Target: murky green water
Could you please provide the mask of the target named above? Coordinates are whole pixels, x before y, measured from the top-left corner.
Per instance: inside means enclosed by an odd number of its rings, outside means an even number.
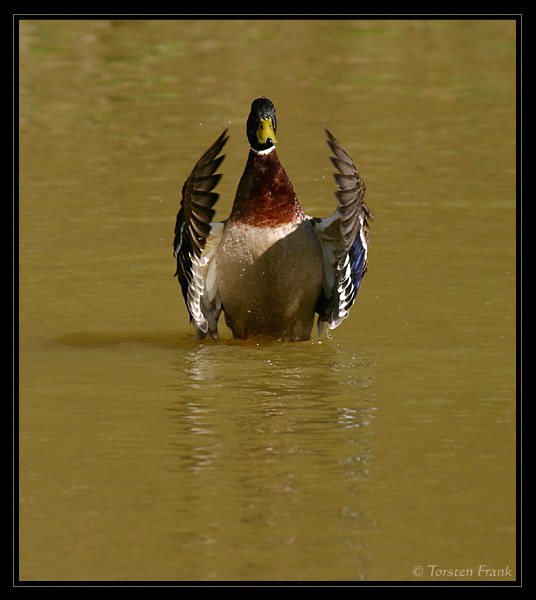
[[[19,574],[21,580],[364,581],[477,580],[484,583],[516,578],[515,383],[516,298],[515,25],[514,21],[339,21],[335,20],[243,21],[27,21],[20,22],[20,195],[19,218],[20,433]],[[227,125],[231,128],[217,217],[226,218],[248,152],[244,123],[252,99],[263,94],[275,101],[278,118],[278,153],[307,213],[327,217],[334,209],[334,186],[322,127],[328,126],[353,155],[368,186],[367,202],[374,213],[368,271],[351,316],[328,338],[300,344],[256,344],[233,341],[221,322],[219,342],[195,341],[175,278],[171,244],[180,188],[198,157]]]

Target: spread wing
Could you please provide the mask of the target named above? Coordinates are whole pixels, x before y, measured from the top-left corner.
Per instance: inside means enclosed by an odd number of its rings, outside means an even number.
[[[182,197],[175,227],[175,236],[173,246],[177,264],[176,272],[189,313],[191,321],[198,337],[217,337],[217,321],[222,308],[217,286],[215,253],[224,227],[223,223],[211,223],[215,213],[213,207],[218,200],[219,194],[213,191],[222,175],[215,173],[225,157],[220,154],[228,138],[226,129],[197,162],[182,188]]]
[[[367,259],[369,239],[369,231],[368,220],[372,220],[373,216],[364,200],[366,187],[351,157],[327,128],[327,142],[334,155],[330,158],[337,171],[334,176],[339,189],[336,193],[337,201],[337,208],[333,215],[324,219],[313,219],[314,226],[321,243],[323,252],[324,274],[323,290],[317,303],[318,321],[318,331],[320,336],[326,322],[329,329],[334,329],[347,317],[356,297],[363,276],[367,269]]]

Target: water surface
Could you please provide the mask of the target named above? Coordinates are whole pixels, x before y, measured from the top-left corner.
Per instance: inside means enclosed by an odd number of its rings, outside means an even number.
[[[479,564],[516,576],[515,433],[516,241],[515,21],[222,20],[24,20],[20,22],[19,387],[20,464],[19,575],[22,580],[125,581],[418,581],[439,579],[496,581],[478,574]],[[278,153],[307,213],[325,217],[334,211],[334,185],[322,127],[328,126],[354,157],[367,184],[367,202],[377,218],[372,225],[369,269],[350,317],[329,337],[296,344],[234,342],[222,321],[220,341],[195,341],[175,278],[171,244],[180,188],[197,159],[226,126],[230,131],[217,218],[226,218],[248,152],[244,125],[252,98],[268,95],[278,108]],[[447,570],[473,570],[473,575],[451,576]]]

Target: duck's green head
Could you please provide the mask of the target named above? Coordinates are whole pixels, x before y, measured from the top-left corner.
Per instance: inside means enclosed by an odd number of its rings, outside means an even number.
[[[275,145],[277,142],[275,134],[277,127],[274,104],[264,96],[253,101],[247,123],[247,135],[251,148],[257,151],[267,150]]]

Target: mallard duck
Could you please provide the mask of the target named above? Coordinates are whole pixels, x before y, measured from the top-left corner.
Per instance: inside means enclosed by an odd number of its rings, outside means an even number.
[[[197,338],[218,337],[217,323],[222,310],[234,337],[264,336],[285,341],[309,340],[316,315],[319,337],[325,325],[332,329],[338,326],[348,315],[366,271],[371,213],[364,200],[366,186],[350,156],[327,128],[327,142],[334,155],[330,158],[337,171],[334,176],[339,189],[336,193],[337,205],[334,213],[328,218],[310,217],[303,212],[289,178],[280,162],[275,149],[277,125],[274,104],[264,96],[253,101],[246,126],[250,150],[229,217],[222,222],[212,222],[215,212],[213,208],[219,196],[214,190],[221,176],[217,171],[224,158],[221,152],[229,137],[227,128],[202,156],[183,185],[180,207],[176,220],[174,244],[178,279]]]

